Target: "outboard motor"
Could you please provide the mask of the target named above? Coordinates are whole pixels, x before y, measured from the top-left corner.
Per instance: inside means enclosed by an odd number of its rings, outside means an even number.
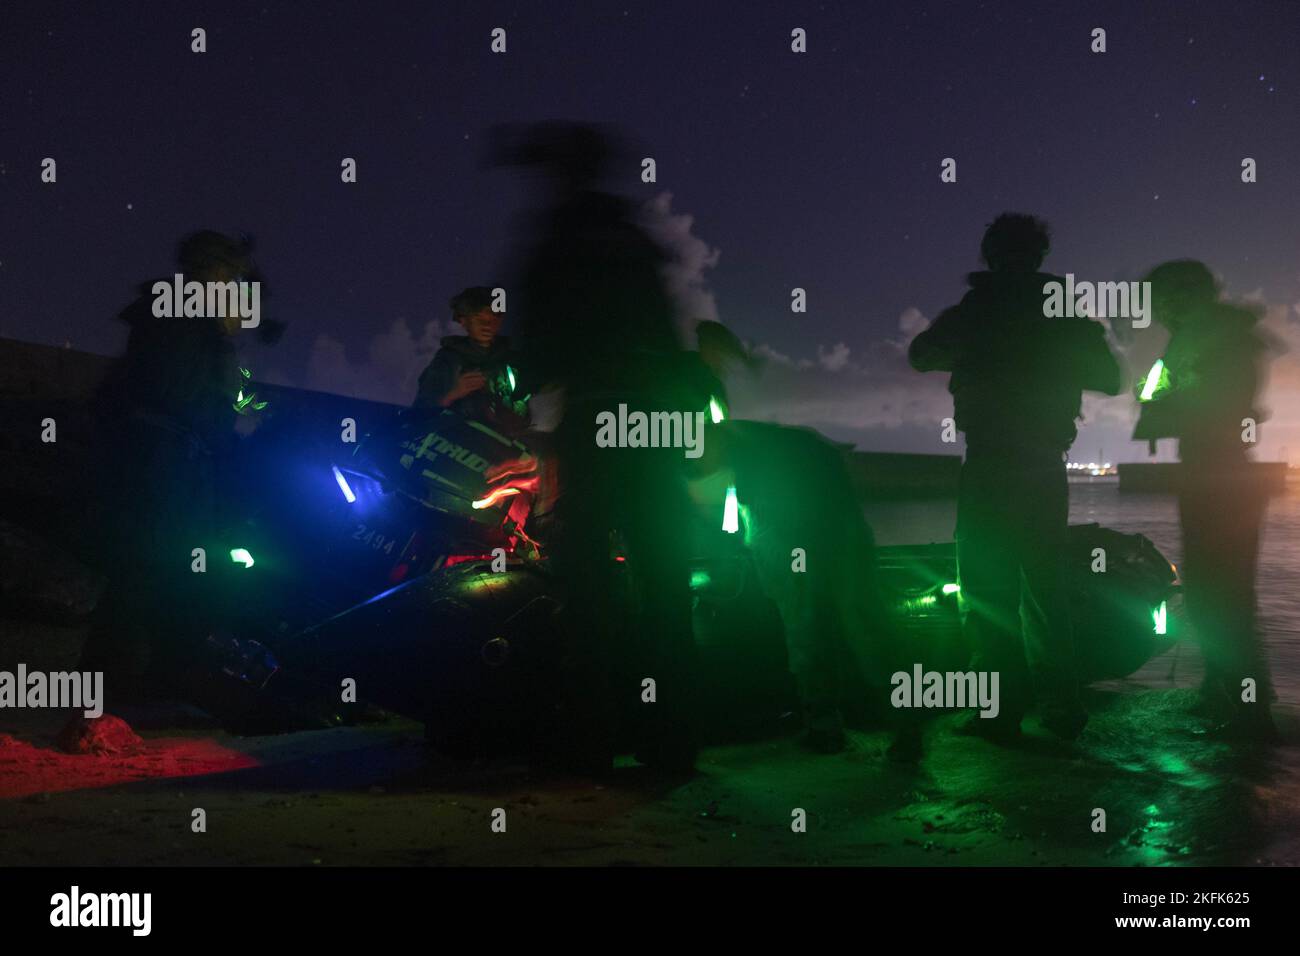
[[[551,658],[542,653],[556,606],[537,544],[525,530],[533,499],[526,481],[487,481],[488,469],[529,455],[525,445],[449,411],[431,416],[403,413],[365,437],[348,456],[299,455],[274,472],[280,481],[259,487],[261,508],[232,532],[234,571],[227,570],[230,613],[207,634],[205,666],[215,683],[201,702],[227,701],[226,711],[252,712],[248,689],[272,711],[278,696],[292,712],[319,687],[318,701],[338,712],[339,680],[356,679],[359,699],[433,724],[462,741],[494,736],[487,727],[466,727],[460,717],[498,702],[497,714],[516,711],[526,699],[519,676]]]

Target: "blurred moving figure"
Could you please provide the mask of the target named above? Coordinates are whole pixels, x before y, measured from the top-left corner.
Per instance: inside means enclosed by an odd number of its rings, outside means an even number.
[[[552,759],[574,770],[609,770],[620,727],[643,763],[672,770],[689,771],[695,759],[694,646],[691,630],[688,555],[689,511],[681,448],[597,448],[597,413],[618,411],[620,403],[639,411],[693,411],[707,402],[692,385],[675,331],[672,304],[661,273],[667,256],[636,222],[631,204],[598,188],[600,180],[614,154],[611,136],[596,127],[549,122],[528,128],[496,130],[495,162],[540,170],[550,195],[527,246],[512,297],[522,318],[520,354],[533,383],[563,390],[563,412],[552,439],[560,489],[549,550],[568,595],[563,701],[553,736],[561,750]],[[643,699],[645,679],[655,681],[655,702]]]
[[[433,360],[420,376],[418,392],[412,408],[423,411],[450,409],[465,418],[486,423],[513,437],[525,430],[529,423],[527,399],[520,387],[508,337],[499,335],[502,315],[492,310],[492,290],[487,287],[472,287],[464,290],[450,300],[449,305],[454,320],[463,326],[467,335],[444,337]]]
[[[966,435],[966,455],[962,470],[956,534],[960,583],[968,607],[967,628],[976,670],[1000,672],[1001,710],[996,718],[973,717],[962,729],[996,740],[1014,739],[1036,690],[1044,726],[1062,738],[1074,739],[1088,719],[1080,701],[1064,572],[1068,495],[1064,456],[1074,439],[1084,389],[1117,395],[1121,387],[1120,369],[1107,344],[1103,326],[1085,318],[1047,318],[1044,314],[1044,284],[1065,281],[1038,271],[1051,245],[1047,224],[1032,216],[1007,213],[999,216],[984,234],[980,252],[989,269],[969,275],[970,292],[912,341],[908,357],[915,370],[950,372],[956,427]],[[1023,601],[1027,626],[1023,639],[1020,610]]]
[[[105,671],[108,700],[166,692],[183,669],[186,655],[183,637],[210,590],[202,586],[208,575],[191,572],[192,549],[206,547],[209,565],[219,561],[213,534],[219,523],[219,488],[236,442],[236,401],[244,384],[233,339],[240,326],[239,317],[155,317],[150,281],[137,299],[117,316],[130,330],[125,354],[117,360],[97,394],[100,507],[97,514],[108,582],[80,666]],[[184,238],[178,249],[178,267],[187,282],[259,280],[248,241],[204,230]],[[258,330],[264,339],[276,337],[284,328],[263,320]]]
[[[1184,553],[1182,569],[1187,610],[1203,652],[1206,669],[1201,710],[1218,721],[1225,735],[1252,740],[1273,740],[1277,734],[1268,708],[1274,692],[1257,624],[1255,576],[1267,492],[1252,478],[1248,448],[1259,436],[1251,433],[1262,417],[1256,406],[1268,344],[1256,327],[1260,311],[1221,301],[1217,285],[1206,265],[1189,259],[1160,264],[1145,278],[1152,283],[1153,316],[1172,334],[1165,355],[1140,386],[1141,413],[1133,438],[1154,443],[1160,437],[1176,437],[1182,466],[1179,501]],[[1255,695],[1245,693],[1246,681],[1254,681]]]

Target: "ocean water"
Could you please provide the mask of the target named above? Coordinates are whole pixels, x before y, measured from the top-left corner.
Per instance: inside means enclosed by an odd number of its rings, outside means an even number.
[[[1261,545],[1257,590],[1261,629],[1271,659],[1279,706],[1294,713],[1300,703],[1300,487],[1293,484],[1286,492],[1270,499]],[[1176,499],[1173,495],[1121,493],[1115,478],[1077,479],[1070,483],[1070,521],[1075,524],[1095,522],[1121,532],[1145,534],[1175,565],[1181,563],[1182,551]],[[955,500],[868,503],[864,510],[881,545],[951,541],[956,515]],[[1194,646],[1179,646],[1134,675],[1137,680],[1166,685],[1186,686],[1199,676],[1199,659]]]

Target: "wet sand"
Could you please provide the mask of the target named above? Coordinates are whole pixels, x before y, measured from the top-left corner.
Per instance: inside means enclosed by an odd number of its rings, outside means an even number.
[[[1235,755],[1227,744],[1208,739],[1187,711],[1198,674],[1192,647],[1152,661],[1135,679],[1092,690],[1093,722],[1074,748],[1056,744],[1030,721],[1023,744],[1011,750],[951,733],[952,716],[930,722],[921,764],[902,768],[884,759],[885,733],[853,733],[850,751],[829,757],[806,754],[789,738],[705,749],[695,778],[680,781],[656,776],[627,759],[605,780],[535,775],[519,762],[455,765],[428,752],[419,725],[399,719],[372,725],[260,737],[232,737],[192,708],[162,705],[125,714],[147,746],[132,756],[70,756],[53,750],[64,713],[8,711],[1,716],[0,865],[776,865],[998,865],[1031,866],[1295,865],[1300,862],[1299,728],[1293,715],[1280,715],[1285,744],[1254,757]],[[76,630],[0,624],[6,649],[32,641],[48,648],[76,638]],[[207,833],[191,832],[192,809],[206,810]],[[493,809],[506,810],[506,833],[491,830]],[[807,832],[791,831],[794,809],[806,810]],[[1094,807],[1106,810],[1106,832],[1093,832]]]

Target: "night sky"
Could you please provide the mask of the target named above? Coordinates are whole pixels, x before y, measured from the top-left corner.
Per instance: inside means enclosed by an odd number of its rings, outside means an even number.
[[[142,280],[171,273],[176,239],[198,227],[253,233],[271,296],[264,309],[290,326],[279,347],[247,357],[258,378],[403,402],[447,327],[446,299],[465,285],[498,285],[530,192],[517,172],[481,166],[485,132],[494,122],[565,118],[613,123],[637,144],[620,186],[657,212],[659,234],[678,252],[683,318],[718,317],[769,357],[760,380],[735,382],[737,414],[810,424],[867,449],[941,451],[939,419],[951,412],[942,376],[911,373],[901,351],[909,337],[962,294],[985,224],[1004,209],[1036,213],[1052,222],[1056,239],[1045,269],[1094,280],[1133,279],[1164,258],[1201,257],[1223,278],[1229,295],[1264,303],[1270,331],[1293,350],[1274,364],[1261,457],[1300,456],[1300,259],[1296,229],[1300,205],[1300,6],[1286,2],[949,3],[482,2],[454,3],[5,3],[0,22],[0,335],[116,355],[126,328],[113,319]],[[1144,448],[1128,441],[1133,401],[1091,402],[1073,458],[1139,460]],[[1163,337],[1155,326],[1120,343],[1139,374],[1161,350]],[[638,181],[640,155],[657,159],[658,183]],[[790,312],[790,289],[808,290],[808,314]],[[359,182],[340,182],[341,158],[357,158]],[[957,159],[958,183],[940,183],[940,160]],[[1108,53],[1090,53],[1092,27],[1106,28]],[[58,183],[39,181],[44,156],[58,160]],[[492,28],[507,29],[507,54],[489,51]],[[1258,183],[1241,183],[1242,157],[1258,161]],[[207,53],[190,52],[192,28],[207,29]],[[793,28],[807,30],[808,53],[790,52]]]

